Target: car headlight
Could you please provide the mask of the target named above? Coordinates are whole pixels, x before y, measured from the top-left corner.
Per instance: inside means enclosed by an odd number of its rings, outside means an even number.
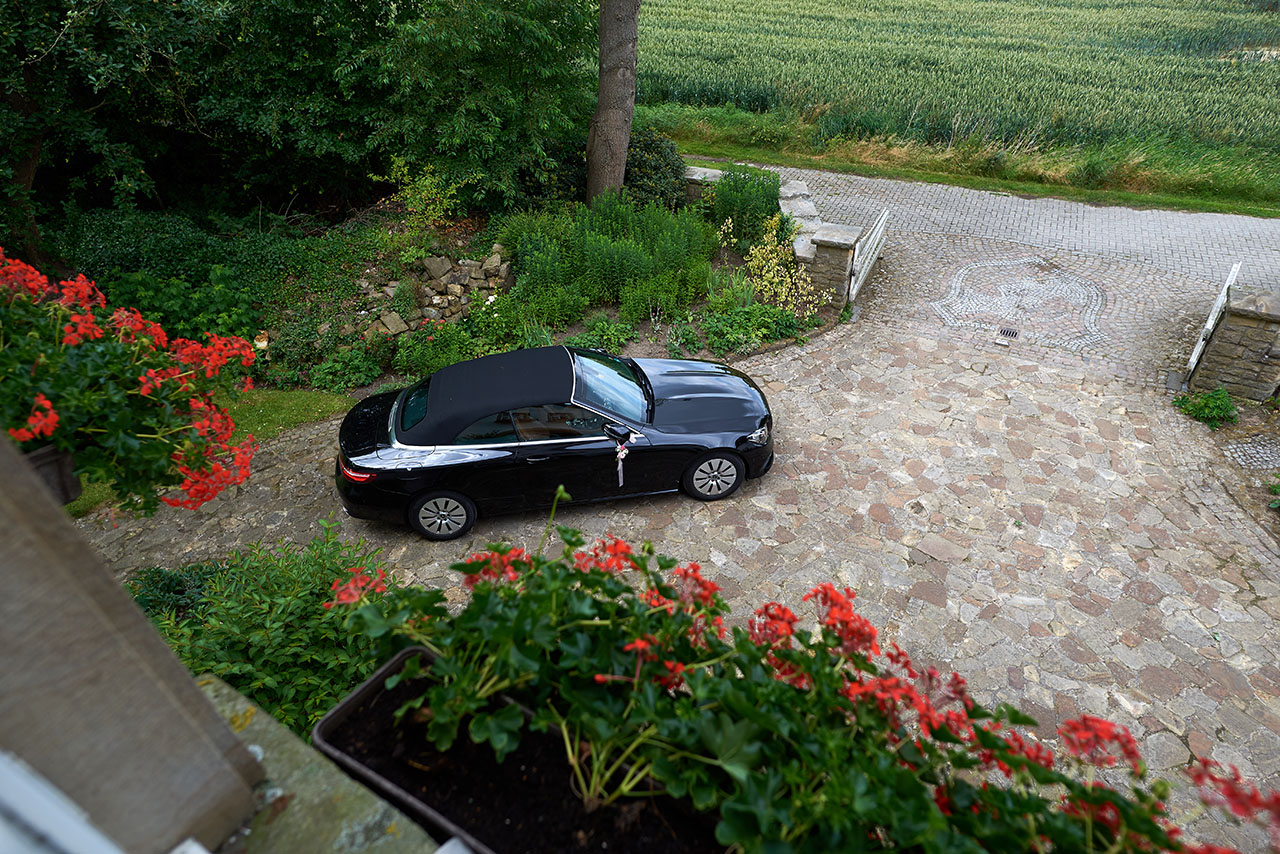
[[[770,435],[769,426],[766,424],[751,433],[746,437],[746,441],[760,445],[767,445]]]

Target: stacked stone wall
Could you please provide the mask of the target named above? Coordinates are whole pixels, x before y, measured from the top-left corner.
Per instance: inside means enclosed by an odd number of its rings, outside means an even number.
[[[467,316],[473,303],[484,301],[493,295],[509,289],[514,281],[511,262],[503,258],[503,246],[495,244],[489,256],[483,261],[467,259],[455,260],[442,256],[421,259],[411,264],[403,279],[390,281],[380,288],[387,301],[408,281],[414,292],[415,307],[408,317],[403,317],[386,303],[369,315],[373,319],[365,328],[384,334],[400,334],[415,328],[425,321],[443,320],[454,321]],[[365,289],[372,292],[373,286],[366,281]]]
[[[1205,352],[1189,383],[1190,388],[1197,391],[1209,391],[1223,386],[1232,396],[1261,401],[1274,396],[1280,386],[1280,292],[1251,295],[1232,302],[1207,345]]]

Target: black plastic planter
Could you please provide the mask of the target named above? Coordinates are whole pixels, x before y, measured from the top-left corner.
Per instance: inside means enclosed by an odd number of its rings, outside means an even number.
[[[51,445],[46,445],[25,454],[25,459],[47,485],[58,501],[65,505],[79,498],[82,493],[82,485],[79,478],[75,476],[71,453],[57,450]]]
[[[399,672],[410,657],[420,656],[429,662],[435,658],[434,652],[422,647],[411,647],[400,652],[326,714],[313,728],[312,739],[314,747],[344,770],[347,774],[365,785],[420,824],[441,843],[451,837],[458,837],[476,854],[497,854],[493,850],[427,804],[335,747],[332,742],[332,735],[351,715],[367,701],[385,691],[385,682],[387,678]]]

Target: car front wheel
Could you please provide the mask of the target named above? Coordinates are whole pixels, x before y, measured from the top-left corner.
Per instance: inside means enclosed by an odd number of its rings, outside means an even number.
[[[476,506],[466,497],[457,493],[440,491],[424,494],[413,501],[409,508],[408,519],[410,526],[425,538],[438,541],[451,540],[462,536],[470,530],[476,519]]]
[[[683,475],[682,484],[685,491],[694,498],[705,501],[719,500],[732,495],[742,484],[745,474],[745,465],[739,456],[731,452],[717,451],[700,456],[691,463]]]

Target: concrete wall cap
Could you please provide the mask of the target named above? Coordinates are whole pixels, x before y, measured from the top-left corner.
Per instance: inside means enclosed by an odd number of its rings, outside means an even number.
[[[802,234],[796,237],[793,242],[793,248],[797,261],[804,263],[812,263],[815,257],[815,248],[810,237]]]
[[[812,236],[813,243],[820,246],[842,249],[853,249],[863,231],[861,227],[829,223],[819,228]]]
[[[811,194],[805,181],[791,180],[783,184],[780,189],[779,195],[780,199],[790,199],[800,197],[807,197]]]
[[[1264,320],[1280,322],[1280,293],[1272,292],[1262,292],[1260,293],[1253,293],[1231,302],[1230,312]]]
[[[723,174],[722,170],[700,167],[686,166],[685,177],[687,181],[694,181],[700,183],[714,183],[721,179]]]

